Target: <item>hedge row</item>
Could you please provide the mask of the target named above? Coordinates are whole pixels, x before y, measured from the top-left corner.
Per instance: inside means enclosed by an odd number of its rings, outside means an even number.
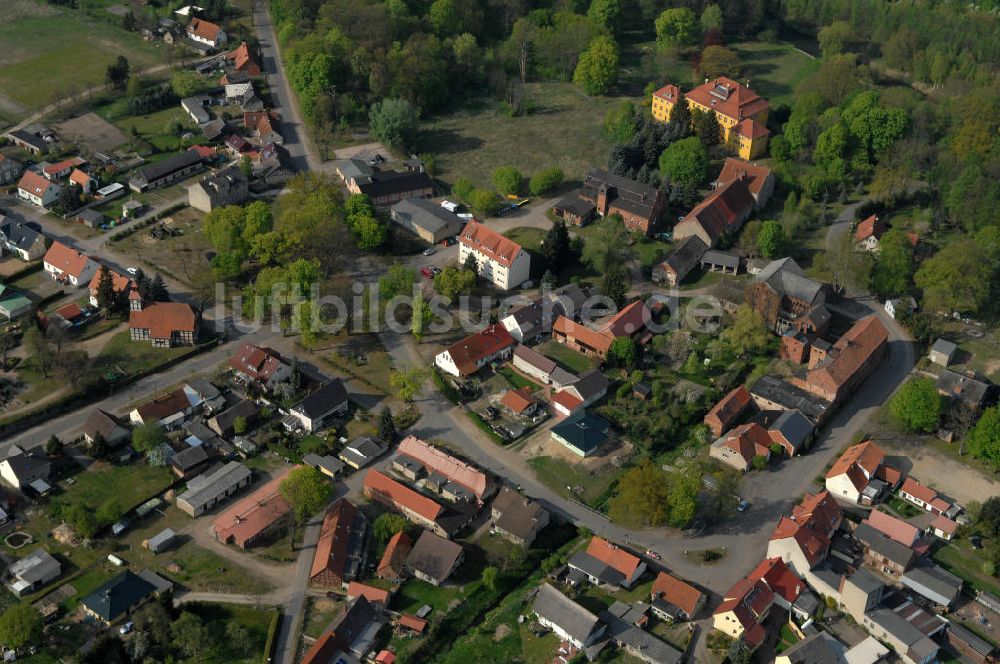
[[[263,654],[261,660],[263,664],[267,664],[273,660],[274,650],[276,646],[276,640],[281,621],[282,615],[280,611],[276,609],[269,625]]]

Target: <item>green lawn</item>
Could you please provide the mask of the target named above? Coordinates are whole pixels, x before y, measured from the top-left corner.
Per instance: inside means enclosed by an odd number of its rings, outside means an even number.
[[[519,244],[527,250],[536,252],[539,250],[542,240],[546,237],[546,232],[540,228],[519,227],[509,231],[504,235]]]
[[[482,99],[470,101],[470,107],[448,115],[431,119],[424,125],[420,139],[419,151],[434,153],[439,177],[451,184],[459,177],[468,177],[479,186],[491,186],[490,175],[498,166],[513,165],[527,176],[546,167],[559,166],[569,180],[581,180],[592,167],[605,165],[610,142],[604,135],[602,125],[607,111],[619,104],[622,98],[588,97],[571,83],[528,83],[524,86],[525,98],[534,108],[528,116],[510,118],[500,114],[498,102]]]
[[[547,356],[562,365],[567,369],[573,372],[578,373],[591,369],[598,365],[598,360],[586,356],[562,344],[553,341],[549,341],[540,345],[536,350],[540,353]]]
[[[164,62],[163,46],[145,42],[136,34],[130,34],[112,25],[91,19],[82,11],[54,9],[49,4],[45,13],[53,15],[20,16],[14,20],[0,23],[0,92],[26,110],[39,109],[52,101],[91,86],[103,84],[107,66],[120,54],[127,57],[133,69],[141,69]]]
[[[54,505],[67,506],[73,504],[83,505],[95,510],[103,503],[111,498],[118,501],[125,510],[137,505],[167,488],[174,479],[170,470],[164,467],[157,468],[142,463],[126,466],[109,466],[102,469],[75,474],[73,484],[61,483],[62,492],[54,496],[50,502]]]
[[[596,475],[591,473],[580,464],[574,464],[558,458],[542,456],[530,459],[528,463],[533,469],[539,480],[561,495],[579,500],[590,505],[602,499],[624,470],[609,468]],[[583,493],[576,494],[570,489],[580,487]]]
[[[324,597],[310,597],[303,625],[303,634],[317,639],[326,628],[339,614],[344,606],[343,602],[328,599]]]
[[[425,605],[429,605],[434,609],[434,613],[445,613],[453,601],[458,601],[462,594],[462,589],[451,585],[438,587],[418,579],[407,580],[392,598],[391,603],[391,609],[395,611],[414,613]]]
[[[510,368],[505,366],[498,371],[511,385],[513,389],[518,389],[526,387],[533,390],[538,389],[538,385],[519,374]]]
[[[963,539],[944,544],[933,553],[934,560],[976,589],[985,591],[1000,595],[1000,583],[997,578],[984,573],[981,567],[983,563],[988,560],[988,543],[984,542],[987,546],[978,551],[973,549],[967,540]]]
[[[189,116],[178,106],[173,106],[160,111],[141,116],[132,116],[116,120],[112,123],[127,134],[132,134],[133,129],[143,138],[151,143],[161,152],[171,152],[180,149],[182,143],[179,135],[174,132],[173,128],[178,121],[187,130],[196,130],[197,128],[191,121]]]
[[[130,332],[126,329],[112,337],[105,346],[95,360],[94,365],[97,371],[119,371],[124,373],[133,374],[149,371],[175,358],[191,351],[191,347],[161,348],[154,348],[147,342],[130,340]]]
[[[798,86],[819,68],[819,61],[796,50],[788,44],[750,42],[730,46],[740,55],[743,67],[741,81],[750,81],[750,87],[761,96],[769,100],[772,109],[781,104],[791,104],[794,100],[794,93]]]

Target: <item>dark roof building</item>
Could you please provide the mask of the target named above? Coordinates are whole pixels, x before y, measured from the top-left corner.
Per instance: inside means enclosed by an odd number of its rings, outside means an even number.
[[[647,235],[657,224],[666,205],[665,198],[662,191],[643,183],[613,174],[603,169],[594,169],[587,175],[579,196],[594,205],[598,214],[603,217],[615,214],[621,216],[625,227],[630,230],[637,230]]]
[[[302,399],[302,401],[291,409],[291,415],[295,417],[307,431],[312,432],[320,429],[327,425],[333,418],[345,414],[348,409],[348,392],[341,378],[335,378],[328,381]]]
[[[156,592],[156,588],[152,584],[130,571],[126,570],[99,587],[81,601],[87,613],[107,624],[111,624],[130,612]]]
[[[416,577],[434,585],[438,586],[445,582],[461,563],[464,556],[464,549],[460,544],[445,539],[428,530],[424,530],[411,550],[406,560],[406,565]]]
[[[670,285],[677,285],[681,283],[691,270],[698,266],[707,250],[708,246],[698,235],[692,235],[678,242],[676,247],[663,262],[653,268],[652,277],[654,281],[664,282]]]
[[[609,422],[598,416],[584,412],[573,416],[551,428],[551,437],[581,457],[589,456],[608,438]]]
[[[140,192],[166,185],[185,178],[203,169],[204,165],[200,154],[195,150],[188,150],[161,161],[141,167],[128,183],[133,191]]]
[[[432,244],[440,242],[449,237],[457,235],[462,229],[464,225],[464,221],[456,215],[437,204],[422,198],[412,198],[403,200],[393,205],[390,212],[392,220],[401,227],[415,234],[422,239]]]
[[[378,610],[363,596],[359,596],[349,602],[340,617],[333,622],[313,644],[302,658],[300,664],[351,664],[362,661],[371,648],[381,624],[378,620]]]
[[[123,442],[130,437],[130,432],[118,422],[117,418],[103,410],[95,408],[90,414],[81,429],[82,434],[87,442],[92,444],[97,437],[101,436],[110,446],[115,446]]]

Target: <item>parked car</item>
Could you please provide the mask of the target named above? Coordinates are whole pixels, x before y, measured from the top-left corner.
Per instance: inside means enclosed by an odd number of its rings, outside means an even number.
[[[119,628],[120,634],[125,635],[131,632],[134,628],[134,624],[132,621],[128,621]]]
[[[651,549],[647,549],[645,553],[646,556],[653,559],[658,561],[662,559],[661,555],[655,551]]]
[[[433,278],[434,274],[430,268],[426,267],[420,269],[421,275],[428,279]]]
[[[423,255],[426,256],[430,256],[436,253],[436,249],[433,247],[429,247],[423,251]]]

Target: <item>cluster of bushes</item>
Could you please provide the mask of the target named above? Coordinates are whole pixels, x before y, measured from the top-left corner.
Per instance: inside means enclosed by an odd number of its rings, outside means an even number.
[[[504,208],[504,197],[517,197],[526,193],[536,196],[549,194],[559,189],[566,179],[563,172],[559,167],[550,167],[537,172],[527,179],[518,169],[512,166],[502,166],[493,171],[492,180],[495,189],[478,188],[467,178],[458,178],[452,187],[452,192],[466,204],[485,217],[497,216]]]

